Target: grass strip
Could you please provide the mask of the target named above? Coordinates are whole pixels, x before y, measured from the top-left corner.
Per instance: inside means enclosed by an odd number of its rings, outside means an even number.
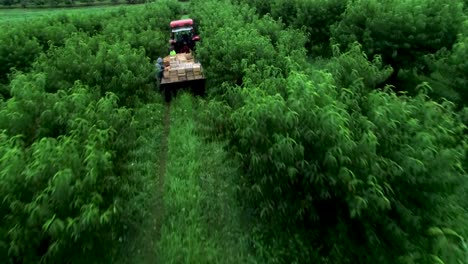
[[[164,134],[164,121],[165,107],[160,99],[159,101],[141,106],[135,110],[134,121],[138,129],[137,147],[131,153],[130,159],[132,160],[129,166],[142,167],[134,170],[141,172],[132,176],[141,178],[145,185],[141,187],[143,191],[139,194],[139,198],[132,207],[141,214],[142,219],[131,224],[128,228],[129,229],[128,236],[121,239],[122,243],[122,247],[118,256],[112,263],[133,263],[137,264],[148,263],[154,263],[155,255],[155,247],[162,219],[162,209],[163,201],[161,189],[161,177],[160,173],[161,159],[161,154],[164,150],[162,145]]]
[[[196,134],[197,128],[195,107],[197,103],[195,98],[188,94],[184,93],[175,98],[171,104],[171,127],[168,140],[168,156],[164,192],[165,213],[160,242],[157,246],[158,256],[158,263],[256,263],[248,250],[248,242],[246,234],[242,228],[240,217],[240,209],[235,199],[235,186],[232,179],[238,175],[235,164],[227,159],[221,143],[206,143]]]

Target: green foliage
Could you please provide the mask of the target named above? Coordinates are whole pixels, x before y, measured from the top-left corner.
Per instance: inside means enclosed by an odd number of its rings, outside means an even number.
[[[259,67],[257,62],[242,65],[245,73],[241,87],[225,83],[221,88],[225,91],[221,101],[212,101],[205,113],[205,131],[210,132],[213,139],[228,139],[230,153],[241,161],[243,174],[238,180],[240,196],[258,220],[257,253],[269,263],[396,263],[434,263],[435,259],[449,263],[460,263],[466,260],[466,248],[458,235],[451,235],[452,239],[428,236],[427,231],[435,227],[452,228],[454,233],[465,234],[466,212],[460,199],[468,184],[463,165],[465,161],[465,127],[461,124],[452,104],[447,102],[439,104],[429,99],[427,93],[430,88],[425,84],[416,87],[417,94],[412,97],[392,92],[388,87],[376,90],[399,67],[415,65],[420,56],[436,51],[452,41],[427,30],[427,35],[440,37],[412,57],[398,57],[408,61],[395,65],[386,65],[389,51],[383,48],[369,52],[370,43],[389,46],[388,36],[383,34],[360,44],[348,39],[353,44],[347,52],[341,53],[337,46],[332,46],[334,57],[318,66],[323,70],[303,69],[287,58],[287,53],[276,53],[278,59],[285,62],[283,67],[273,64],[268,67]],[[377,31],[377,19],[385,20],[383,14],[393,14],[400,27],[407,25],[397,13],[411,12],[404,8],[409,2],[374,3],[368,6],[362,1],[357,3],[362,9],[349,5],[345,20],[354,12],[361,17],[368,16]],[[419,13],[429,12],[442,13],[443,23],[427,19],[427,23],[440,23],[436,27],[449,29],[447,37],[458,32],[457,21],[462,17],[458,5],[431,7],[423,2]],[[232,21],[233,28],[242,28],[236,34],[224,34],[217,42],[242,44],[249,43],[246,34],[243,42],[238,41],[240,32],[251,30],[264,31],[265,23],[257,23],[259,19],[254,16],[250,19]],[[255,38],[263,43],[266,51],[278,49],[276,34],[271,33],[269,39]],[[219,20],[209,21],[214,26],[205,26],[205,30],[217,28],[219,21],[230,21],[221,13]],[[343,27],[354,28],[358,21],[337,24],[334,32]],[[230,3],[219,7],[223,13],[231,8]],[[393,42],[400,51],[403,46],[400,39]],[[457,11],[453,17],[447,16],[450,9]],[[290,5],[285,3],[283,12],[288,13]],[[211,8],[207,3],[198,8],[205,10]],[[274,1],[276,8],[280,8],[279,1]],[[374,5],[379,12],[371,12]],[[209,70],[216,72],[219,65]],[[390,8],[398,5],[397,12]],[[419,40],[418,46],[427,40]]]
[[[372,62],[369,61],[366,54],[362,51],[361,45],[356,41],[347,52],[342,53],[336,45],[333,50],[334,55],[325,67],[328,72],[332,73],[337,83],[338,87],[355,89],[359,87],[360,81],[362,81],[364,91],[359,92],[364,95],[365,95],[374,89],[391,75],[394,70],[388,66],[384,66],[380,55],[376,55],[372,61]]]
[[[27,70],[31,64],[38,55],[41,50],[41,46],[36,39],[29,36],[23,31],[17,31],[11,28],[5,28],[0,33],[0,81],[5,80],[7,76],[10,72],[10,68],[15,67],[19,70]]]
[[[261,16],[269,14],[275,19],[280,20],[286,24],[286,26],[291,26],[298,29],[302,29],[308,36],[306,46],[308,50],[312,52],[314,56],[324,56],[331,55],[329,50],[330,28],[333,24],[339,21],[341,14],[345,11],[347,1],[337,0],[317,0],[313,1],[303,0],[272,0],[274,1],[261,0],[249,1],[239,0],[234,2],[247,3],[256,8],[256,10]]]
[[[3,122],[2,146],[1,189],[0,197],[4,197],[1,210],[5,215],[0,224],[7,231],[2,234],[3,243],[8,246],[8,255],[2,259],[14,259],[30,262],[45,261],[49,262],[94,259],[99,251],[111,245],[111,240],[116,242],[121,231],[121,224],[125,222],[121,217],[127,209],[124,197],[131,197],[133,180],[120,173],[116,164],[123,162],[116,153],[129,151],[118,143],[125,134],[128,141],[134,133],[130,125],[131,117],[130,111],[117,108],[117,96],[110,94],[98,100],[88,92],[88,88],[79,84],[74,85],[68,92],[61,90],[58,94],[48,95],[44,93],[44,77],[39,75],[37,81],[27,81],[22,77],[18,78],[13,89],[13,98],[9,100],[1,113],[2,118],[9,119]],[[42,106],[37,107],[33,102],[41,102]],[[40,96],[47,100],[39,101]],[[20,84],[22,89],[16,89]],[[77,251],[76,247],[83,249]]]
[[[271,5],[272,1],[264,0],[253,0],[249,1],[241,0],[233,0],[232,2],[237,4],[246,3],[247,3],[254,7],[256,12],[260,14],[260,15],[264,15],[271,12]]]
[[[213,37],[214,42],[211,42],[211,39],[205,39],[203,44],[198,50],[200,57],[207,66],[206,67],[209,77],[213,79],[216,83],[221,83],[225,81],[234,81],[234,83],[240,83],[244,74],[243,69],[248,65],[254,63],[259,67],[270,66],[275,57],[275,53],[272,45],[266,38],[261,36],[257,31],[244,29],[236,30],[232,28],[223,28],[217,30]],[[230,42],[219,43],[218,39],[225,39],[230,38]],[[211,69],[217,69],[212,72]]]
[[[245,176],[239,180],[245,196],[255,205],[258,215],[273,227],[297,232],[294,227],[300,226],[315,231],[307,241],[307,247],[321,247],[320,253],[334,263],[372,263],[376,261],[392,263],[392,256],[403,256],[417,250],[423,245],[425,229],[442,223],[446,195],[452,194],[457,185],[466,181],[461,174],[461,163],[464,154],[457,146],[456,133],[460,133],[460,127],[444,108],[428,100],[422,95],[414,99],[407,98],[403,100],[392,94],[373,92],[365,99],[362,112],[357,108],[347,108],[345,104],[354,102],[357,95],[350,90],[336,92],[330,75],[321,74],[311,82],[298,73],[287,78],[287,98],[278,95],[270,95],[254,87],[247,87],[240,92],[244,102],[241,108],[231,110],[225,117],[230,120],[224,132],[230,142],[230,149],[242,159]],[[405,190],[418,190],[418,192],[409,192]]]
[[[73,0],[1,0],[0,4],[6,7],[18,7],[27,8],[25,7],[32,8],[39,8],[50,7],[54,8],[59,7],[88,6],[93,5],[103,5],[116,4],[120,2],[119,0],[77,0],[79,1]],[[131,4],[141,4],[149,2],[154,2],[156,1],[136,0],[127,0],[125,1],[121,1],[122,3]]]
[[[85,38],[79,34],[66,40],[65,47],[52,49],[45,55],[40,57],[37,61],[34,68],[37,71],[47,73],[47,92],[54,92],[60,89],[66,89],[71,86],[77,79],[95,89],[100,90],[102,95],[108,92],[113,92],[120,98],[126,98],[125,104],[129,104],[128,100],[132,100],[134,95],[140,95],[142,98],[153,86],[151,80],[153,69],[143,50],[136,50],[131,48],[129,44],[125,44],[120,42],[113,44],[108,44],[102,37]]]
[[[225,195],[236,189],[253,228],[251,238],[256,254],[267,263],[463,263],[467,261],[468,212],[467,147],[466,128],[468,111],[456,112],[455,105],[446,101],[434,102],[427,96],[435,94],[462,104],[466,102],[467,71],[466,7],[461,2],[407,0],[293,1],[193,0],[190,4],[191,15],[199,24],[202,41],[197,46],[197,54],[209,79],[210,91],[219,96],[196,111],[188,98],[184,96],[174,115],[182,117],[175,125],[182,129],[181,135],[171,131],[172,146],[168,186],[174,200],[165,199],[169,214],[159,247],[166,250],[159,255],[169,261],[200,260],[199,255],[215,262],[231,261],[220,250],[237,262],[248,255],[244,238],[231,241],[240,231],[225,218],[233,201]],[[155,161],[161,135],[162,105],[158,103],[142,106],[142,102],[154,102],[152,60],[166,54],[169,21],[181,17],[183,9],[178,2],[168,0],[136,9],[121,9],[96,15],[62,15],[11,26],[0,33],[0,198],[0,210],[4,216],[0,220],[0,258],[9,263],[115,262],[115,251],[135,233],[157,198],[149,193],[154,189]],[[195,136],[194,116],[203,120],[203,129],[211,140],[226,140],[228,153],[240,162],[240,173],[220,170],[222,178],[235,174],[235,186],[214,185],[214,169],[221,165],[219,145],[204,146]],[[192,250],[183,256],[176,240]],[[390,76],[396,87],[382,86]],[[394,93],[390,87],[413,92]],[[219,235],[202,222],[224,232]],[[230,225],[237,229],[230,234],[226,230]],[[307,57],[306,49],[313,52],[314,58]]]
[[[463,105],[468,104],[468,78],[466,73],[468,72],[468,63],[466,59],[468,56],[468,19],[464,24],[463,30],[458,37],[458,41],[454,44],[453,49],[449,52],[446,50],[442,51],[435,55],[431,55],[427,56],[427,62],[431,71],[431,75],[427,77],[422,76],[421,79],[434,85],[434,94],[437,96],[441,96]]]
[[[381,82],[396,85],[400,91],[406,91],[417,94],[413,88],[423,82],[428,82],[434,90],[431,95],[450,99],[457,102],[466,101],[460,97],[464,85],[466,80],[466,73],[462,73],[463,77],[456,77],[455,80],[447,76],[459,76],[460,73],[449,72],[458,66],[448,65],[447,58],[460,30],[461,22],[466,19],[466,1],[421,1],[417,0],[397,1],[358,0],[342,1],[310,1],[296,0],[292,1],[276,0],[271,1],[259,0],[252,1],[234,0],[235,4],[246,3],[256,8],[257,13],[262,16],[270,14],[275,19],[280,19],[288,26],[303,30],[308,35],[307,49],[313,57],[329,57],[332,53],[331,47],[339,43],[345,50],[357,40],[370,59],[377,55],[381,57],[384,64],[393,67],[393,74]],[[430,57],[437,53],[442,53],[429,60],[423,59],[426,55]],[[460,44],[456,52],[460,53]],[[330,46],[330,36],[333,40]]]
[[[120,10],[95,16],[59,16],[13,27],[0,35],[2,58],[2,79],[13,66],[28,73],[14,72],[8,84],[0,86],[6,96],[0,100],[0,192],[2,217],[0,221],[0,258],[6,263],[114,263],[117,251],[132,233],[136,233],[144,216],[148,215],[153,189],[149,188],[156,171],[154,153],[159,142],[153,130],[148,131],[149,126],[159,129],[153,122],[161,119],[161,104],[155,103],[151,112],[141,108],[141,101],[154,101],[153,86],[153,70],[148,53],[155,55],[162,50],[152,51],[157,47],[163,47],[162,34],[156,39],[149,39],[149,31],[167,27],[171,15],[181,10],[172,0],[149,6],[146,12]],[[128,16],[129,25],[125,31],[112,26],[122,13]],[[168,16],[151,21],[159,24],[148,27],[144,19],[155,14]],[[18,48],[18,44],[23,44],[25,48]],[[127,106],[136,107],[134,111]]]
[[[174,1],[169,1],[165,0],[158,5],[146,5],[143,13],[139,10],[133,11],[128,11],[121,9],[118,13],[114,13],[113,19],[106,24],[103,33],[111,41],[117,41],[126,42],[130,44],[132,48],[139,49],[140,47],[144,48],[146,56],[155,61],[158,57],[168,53],[168,46],[167,42],[169,34],[169,26],[170,21],[179,16],[182,11],[180,6]]]
[[[289,70],[305,66],[305,51],[303,47],[307,37],[297,30],[286,30],[282,24],[274,21],[269,17],[258,18],[252,9],[245,5],[239,7],[226,2],[220,11],[219,7],[220,1],[204,1],[202,2],[194,2],[193,5],[200,7],[194,10],[194,17],[200,17],[200,30],[204,41],[197,46],[197,57],[202,61],[211,85],[213,93],[223,93],[222,83],[227,82],[240,85],[246,75],[250,74],[251,70],[263,72],[268,71],[272,68],[278,69],[278,74],[286,74]],[[222,27],[226,22],[230,27]],[[287,63],[292,60],[296,63]]]
[[[340,22],[333,26],[332,37],[340,44],[345,46],[356,41],[361,43],[367,55],[372,56],[380,53],[384,62],[392,66],[397,74],[401,68],[411,68],[421,64],[421,56],[434,53],[443,48],[450,48],[455,42],[463,19],[463,6],[460,1],[452,1],[448,4],[446,1],[396,0],[382,2],[374,0],[351,0]]]
[[[78,263],[99,260],[103,253],[112,251],[124,235],[124,226],[129,227],[139,222],[147,206],[143,206],[148,191],[146,185],[154,171],[141,166],[134,166],[134,160],[150,162],[151,157],[139,152],[132,154],[131,149],[137,150],[147,146],[137,142],[154,137],[145,133],[139,124],[132,121],[132,115],[129,109],[117,107],[118,98],[113,93],[108,93],[103,98],[78,82],[67,91],[61,90],[54,94],[45,93],[46,74],[37,74],[33,79],[20,75],[16,76],[12,84],[12,98],[7,101],[0,112],[2,135],[4,141],[0,149],[6,153],[2,157],[0,197],[6,197],[1,209],[5,214],[5,218],[0,221],[2,241],[6,251],[0,251],[6,259],[15,259],[27,262],[36,262],[41,259],[48,262],[71,261]]]
[[[330,26],[339,21],[341,14],[345,11],[346,5],[346,1],[338,0],[328,1],[330,0],[313,1],[297,0],[293,1],[279,0],[272,1],[271,12],[274,18],[280,18],[288,25],[298,28],[303,28],[309,35],[308,49],[318,56],[324,56],[327,51],[330,35]]]
[[[113,52],[117,52],[121,55],[132,54],[133,52],[128,52],[128,43],[132,49],[140,50],[134,56],[145,56],[153,60],[162,55],[167,53],[167,40],[169,33],[168,25],[173,18],[179,16],[182,11],[180,4],[173,0],[166,0],[154,5],[149,4],[136,9],[120,9],[96,14],[61,14],[41,19],[13,24],[0,33],[0,82],[7,83],[7,75],[11,73],[10,68],[14,67],[21,71],[29,71],[33,63],[39,56],[42,51],[46,52],[51,48],[62,48],[67,41],[68,45],[64,51],[53,50],[53,54],[60,52],[64,53],[62,60],[71,55],[65,53],[71,50],[87,49],[85,47],[70,43],[72,39],[76,42],[80,39],[87,43],[92,42],[95,47],[90,55],[94,56],[97,51],[97,43],[102,42],[112,45],[117,42],[125,43],[113,48]],[[135,78],[140,80],[133,80],[135,86],[141,84],[143,79],[148,82],[148,70],[154,70],[149,64],[140,63],[139,67],[128,69],[135,72],[133,77],[128,72],[126,78]],[[78,53],[70,61],[62,63],[69,64],[73,61],[73,65],[62,68],[63,71],[70,66],[83,69],[86,59]],[[9,97],[8,89],[1,89],[0,91],[4,97]],[[82,72],[69,72],[69,74],[76,74],[81,77]],[[121,70],[126,71],[128,66],[123,65]],[[67,81],[73,83],[75,79],[68,78]],[[98,37],[90,40],[86,40],[90,36]],[[100,59],[110,60],[102,55]],[[109,63],[123,63],[117,60]],[[104,64],[104,60],[95,63]],[[137,69],[146,66],[146,70]],[[52,83],[52,90],[57,89]],[[117,94],[122,97],[122,92]],[[61,74],[56,78],[62,78]],[[116,60],[115,56],[111,60]],[[116,54],[107,54],[111,56]],[[47,70],[43,68],[39,70]]]

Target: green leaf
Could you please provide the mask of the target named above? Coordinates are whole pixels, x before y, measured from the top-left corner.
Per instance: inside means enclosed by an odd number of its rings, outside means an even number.
[[[429,231],[427,231],[430,236],[440,236],[444,235],[444,233],[440,228],[436,227],[432,227],[427,230]]]

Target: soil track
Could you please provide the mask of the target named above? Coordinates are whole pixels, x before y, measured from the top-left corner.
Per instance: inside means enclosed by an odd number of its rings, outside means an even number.
[[[166,103],[164,117],[164,130],[161,145],[161,153],[159,171],[159,176],[157,190],[158,196],[162,199],[158,199],[160,204],[157,209],[158,211],[156,214],[159,219],[155,219],[156,221],[155,229],[157,230],[157,236],[155,240],[158,241],[161,236],[161,229],[164,217],[164,199],[163,201],[164,193],[164,183],[166,171],[166,167],[168,150],[168,138],[170,130],[170,103]]]
[[[152,230],[148,230],[148,232],[142,236],[147,236],[147,244],[142,247],[144,251],[141,263],[144,264],[153,264],[162,263],[159,259],[158,252],[156,252],[157,244],[162,235],[162,228],[165,215],[164,194],[164,185],[167,165],[168,143],[168,138],[170,130],[170,103],[166,103],[165,107],[165,111],[163,119],[164,125],[164,129],[161,140],[161,150],[159,159],[158,178],[154,180],[157,182],[156,188],[155,201],[152,214],[151,225]]]
[[[163,191],[164,178],[166,170],[167,153],[168,149],[168,138],[170,130],[170,103],[166,103],[164,118],[164,131],[162,141],[161,156],[160,174],[160,186],[159,186]]]

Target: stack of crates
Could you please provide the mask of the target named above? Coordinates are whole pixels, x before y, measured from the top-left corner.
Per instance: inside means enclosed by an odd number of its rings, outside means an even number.
[[[170,68],[169,71],[169,78],[171,82],[178,81],[178,73],[177,68]]]
[[[186,69],[187,79],[188,80],[193,80],[194,78],[193,65],[195,64],[191,63],[187,63],[185,69]]]
[[[169,74],[169,78],[171,82],[178,81],[178,71],[177,71],[179,63],[177,60],[176,56],[170,56]]]
[[[164,74],[164,78],[168,79],[172,82],[199,79],[203,78],[202,73],[202,68],[200,63],[194,63],[193,56],[190,52],[187,54],[178,54],[174,56],[168,56],[164,59],[164,63],[166,67]]]
[[[193,67],[194,79],[198,79],[202,78],[202,68],[200,64],[198,63],[194,64]]]
[[[179,81],[183,81],[187,80],[186,73],[184,66],[186,64],[179,64],[179,68],[177,69],[178,75],[178,79]]]

